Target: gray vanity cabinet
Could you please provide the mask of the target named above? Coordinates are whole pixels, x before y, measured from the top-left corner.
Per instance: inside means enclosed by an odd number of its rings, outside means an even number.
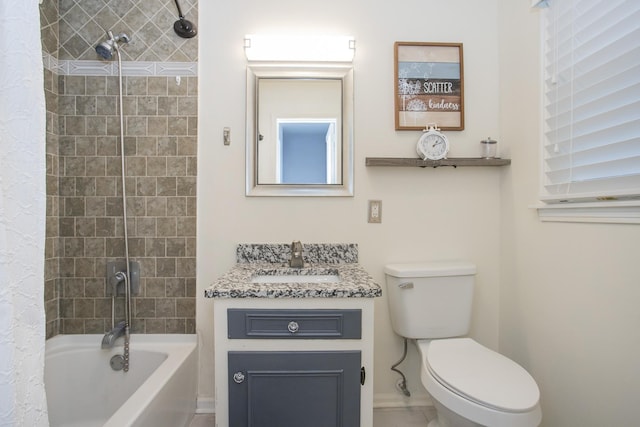
[[[228,352],[229,414],[229,425],[236,427],[360,427],[360,381],[361,351],[268,351]]]
[[[235,427],[360,427],[361,350],[323,350],[309,351],[302,347],[293,351],[228,351],[228,367],[229,425]],[[328,340],[361,339],[361,309],[235,309],[227,309],[228,338],[232,340]]]
[[[370,374],[373,370],[373,328],[374,298],[214,298],[216,427],[370,427],[373,423],[373,382]]]

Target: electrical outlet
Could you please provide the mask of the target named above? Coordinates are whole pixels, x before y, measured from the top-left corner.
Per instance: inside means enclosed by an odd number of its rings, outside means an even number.
[[[381,200],[369,200],[368,209],[368,223],[381,223],[382,219],[382,204]]]

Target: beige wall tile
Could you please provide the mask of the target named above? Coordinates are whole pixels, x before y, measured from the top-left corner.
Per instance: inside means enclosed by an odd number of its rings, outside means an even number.
[[[117,77],[59,75],[45,69],[44,78],[47,113],[47,237],[45,244],[47,337],[60,333],[102,333],[111,326],[111,299],[105,296],[106,261],[123,258],[124,250],[121,191],[120,127]],[[123,102],[125,142],[129,254],[140,262],[142,295],[137,297],[133,331],[150,333],[195,332],[195,314],[183,300],[178,315],[176,298],[195,300],[195,198],[197,102],[197,77],[184,77],[179,85],[174,77],[157,76],[151,77],[125,76]],[[117,0],[65,0],[60,6],[66,20],[59,22],[57,2],[44,2],[41,8],[43,48],[61,59],[98,59],[93,47],[105,37],[102,27],[117,31],[120,18],[124,29],[137,28],[135,43],[121,47],[123,60],[192,61],[197,60],[197,39],[183,40],[174,35],[172,25],[176,17],[172,5],[156,4],[153,19],[143,12],[144,1],[124,2]],[[193,20],[198,18],[194,5],[184,6]],[[116,316],[123,316],[123,307],[117,301]]]

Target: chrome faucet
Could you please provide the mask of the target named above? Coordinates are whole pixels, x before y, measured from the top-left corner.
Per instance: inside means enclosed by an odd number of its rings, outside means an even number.
[[[300,241],[293,241],[291,245],[291,256],[289,264],[291,268],[304,268],[303,251],[303,247]]]
[[[104,335],[102,340],[101,347],[103,349],[108,349],[113,347],[115,343],[118,338],[125,335],[126,331],[126,323],[123,321],[121,321],[111,330]]]

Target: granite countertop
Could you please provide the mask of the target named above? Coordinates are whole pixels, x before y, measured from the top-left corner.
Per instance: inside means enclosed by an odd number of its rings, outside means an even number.
[[[287,244],[272,244],[254,245],[244,244],[238,246],[237,257],[237,264],[205,290],[205,297],[210,298],[367,298],[382,296],[382,289],[357,262],[357,245],[314,244],[304,245],[305,266],[301,268],[291,268],[286,264],[291,252]],[[251,283],[252,277],[256,275],[300,275],[337,274],[340,280],[336,282],[308,283],[303,281],[294,283]]]

